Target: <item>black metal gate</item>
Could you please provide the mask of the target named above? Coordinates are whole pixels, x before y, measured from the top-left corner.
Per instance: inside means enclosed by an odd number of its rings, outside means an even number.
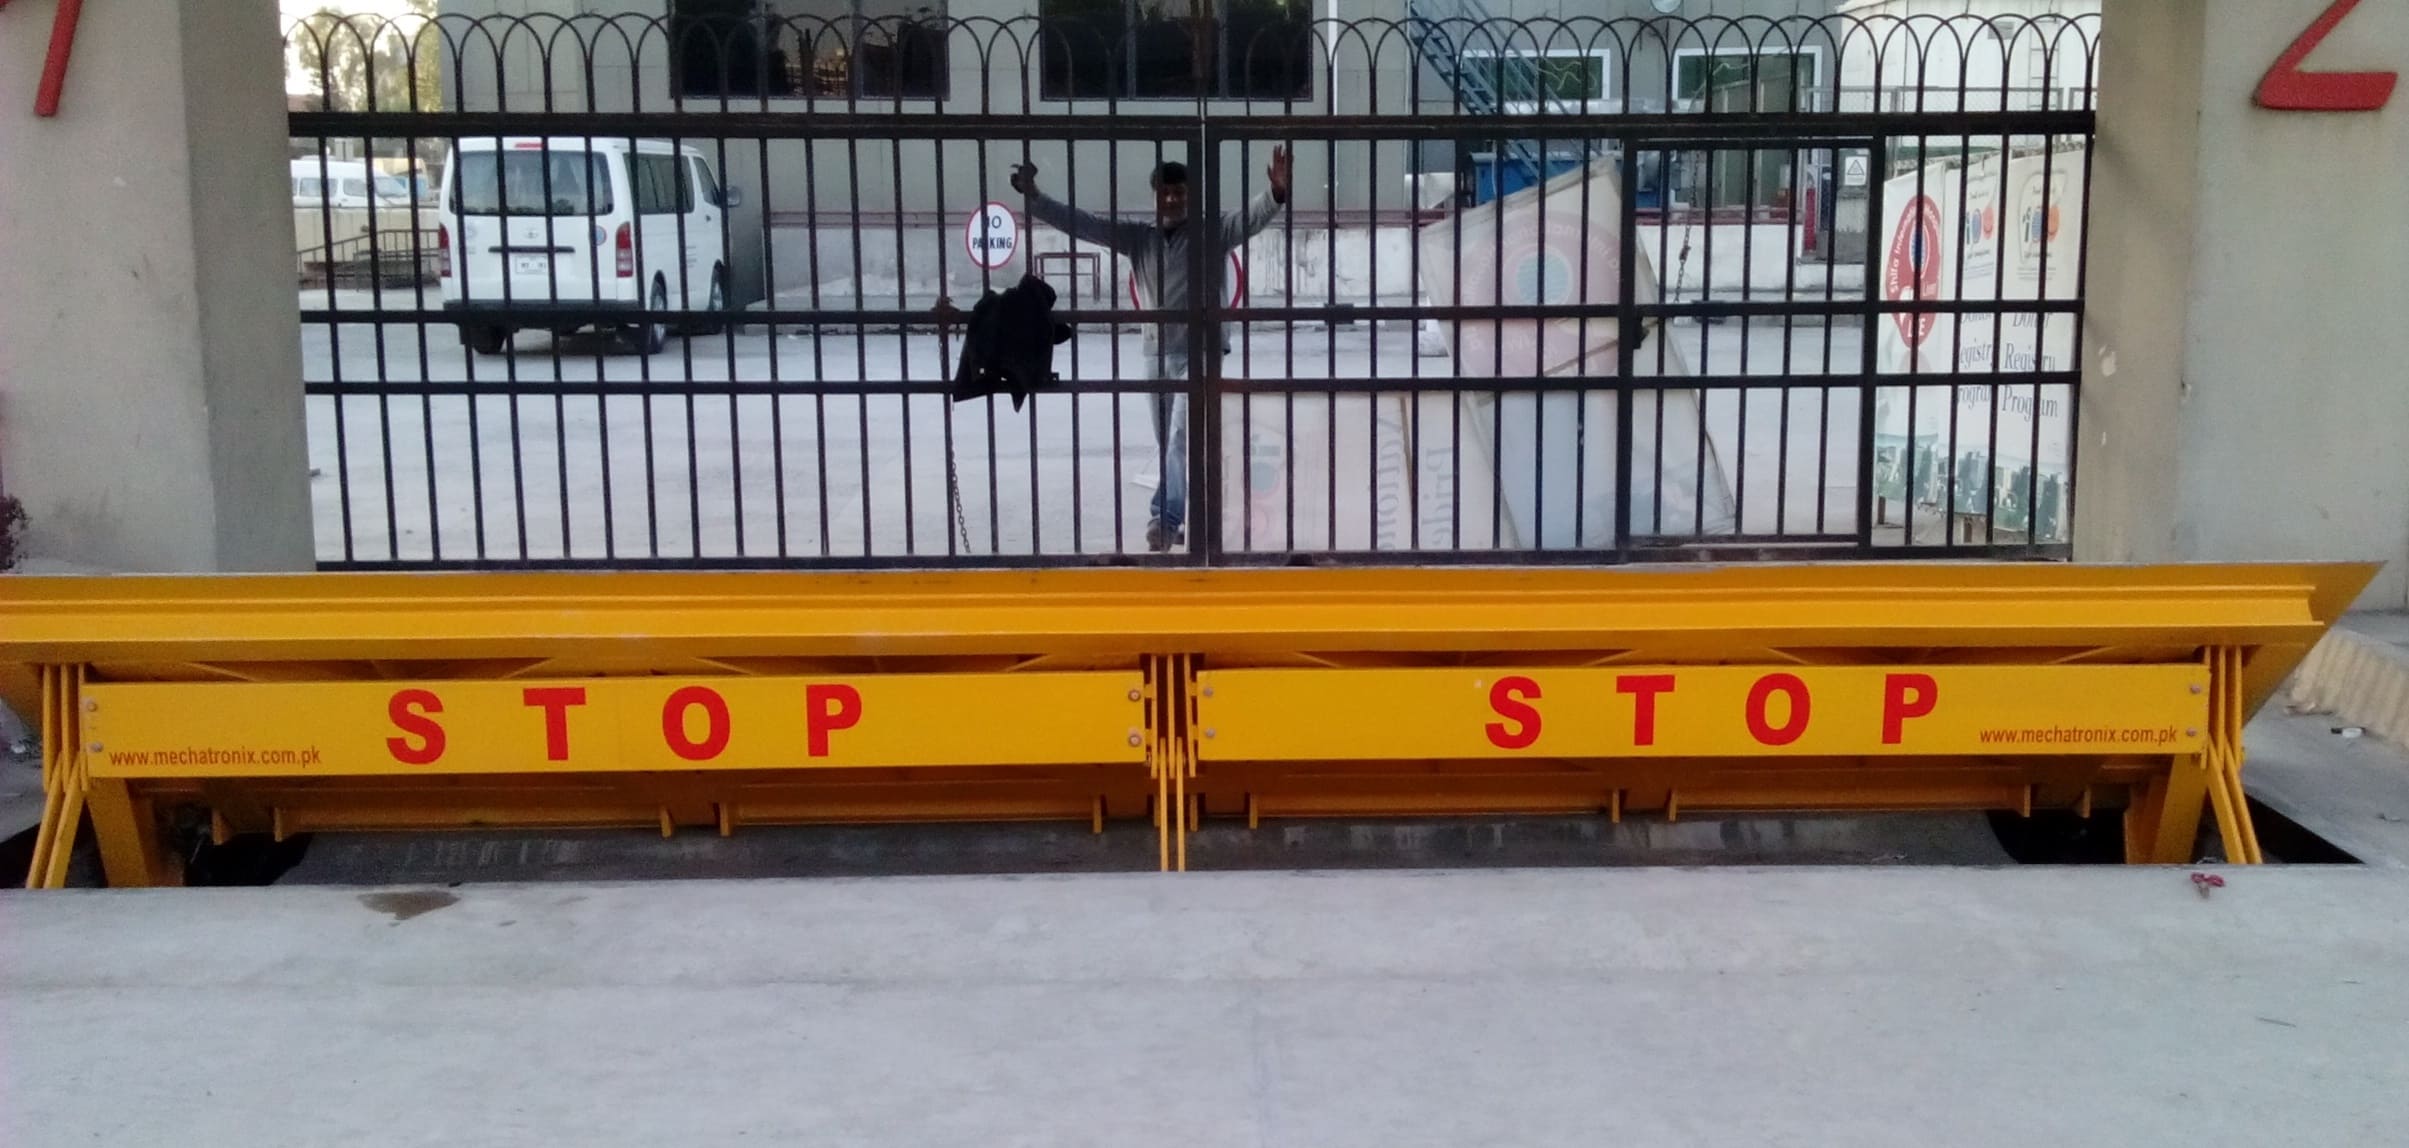
[[[790,20],[699,14],[304,21],[287,38],[318,94],[291,114],[298,270],[321,565],[328,568],[1057,566],[1120,563],[1592,563],[1749,558],[2068,555],[2096,20],[1623,19],[1505,22],[1414,2],[1397,21]],[[968,311],[1027,272],[1046,279],[1073,334],[1034,396],[957,399],[954,373]],[[1260,234],[1228,252],[1198,240],[1176,268],[1134,254],[1164,234],[1150,180],[1165,160],[1186,165],[1195,239],[1266,192],[1273,149],[1287,148],[1294,187]],[[1095,232],[1086,241],[1036,221],[1009,181],[1021,162]]]

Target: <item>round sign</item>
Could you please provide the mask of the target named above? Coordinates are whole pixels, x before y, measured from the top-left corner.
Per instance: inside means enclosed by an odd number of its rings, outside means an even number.
[[[1227,304],[1229,310],[1243,307],[1246,294],[1246,283],[1245,270],[1239,253],[1234,250],[1229,253],[1231,294]],[[1133,309],[1143,309],[1137,290],[1138,282],[1133,269],[1127,279],[1127,291]]]
[[[1505,302],[1509,305],[1559,305],[1572,301],[1574,271],[1572,261],[1551,247],[1534,247],[1523,252],[1510,262],[1512,288]]]
[[[965,247],[970,259],[976,266],[986,269],[998,269],[1009,263],[1016,254],[1019,240],[1019,225],[1016,217],[1010,209],[1000,203],[988,202],[966,219],[964,237]]]
[[[1939,298],[1942,275],[1940,249],[1943,239],[1940,208],[1930,196],[1919,196],[1902,211],[1886,262],[1884,292],[1888,300],[1934,301]],[[1910,348],[1920,345],[1937,324],[1937,314],[1900,312],[1893,315],[1904,341]]]

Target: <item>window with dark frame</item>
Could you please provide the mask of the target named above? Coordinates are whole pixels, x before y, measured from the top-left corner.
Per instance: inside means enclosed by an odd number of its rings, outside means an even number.
[[[683,99],[763,98],[893,100],[944,100],[950,92],[948,0],[670,0],[669,29],[674,90]]]
[[[693,187],[683,176],[684,165],[674,155],[645,153],[631,156],[630,174],[638,214],[650,215],[691,213],[694,209]]]
[[[1183,99],[1295,100],[1311,98],[1314,67],[1311,0],[1039,0],[1042,99]]]
[[[1816,108],[1821,58],[1814,53],[1776,51],[1681,53],[1674,60],[1673,96],[1681,107],[1718,113],[1781,112]],[[1705,154],[1703,163],[1691,171],[1680,194],[1691,206],[1715,209],[1786,206],[1791,180],[1792,153],[1778,150],[1721,149]],[[1712,166],[1711,202],[1703,174]]]

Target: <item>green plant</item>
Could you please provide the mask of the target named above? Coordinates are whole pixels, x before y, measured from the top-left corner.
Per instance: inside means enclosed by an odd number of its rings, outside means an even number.
[[[21,556],[20,545],[23,531],[29,519],[21,502],[13,496],[0,495],[0,571],[14,570]]]

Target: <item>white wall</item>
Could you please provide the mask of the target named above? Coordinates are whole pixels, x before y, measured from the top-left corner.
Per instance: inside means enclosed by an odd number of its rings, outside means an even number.
[[[0,439],[0,476],[30,512],[32,559],[41,564],[128,571],[307,569],[312,558],[288,188],[275,0],[220,0],[179,6],[92,4],[84,10],[59,117],[37,120],[28,107],[56,0],[18,0],[7,8],[0,63],[11,97],[0,117]]]
[[[2096,157],[2086,356],[2078,458],[2077,555],[2091,560],[2380,560],[2391,564],[2361,604],[2399,610],[2409,603],[2409,267],[2409,90],[2380,113],[2274,112],[2254,106],[2252,94],[2270,63],[2327,7],[2326,0],[2120,0],[2109,8],[2101,128]],[[2310,60],[2316,70],[2409,70],[2409,4],[2362,4]]]

